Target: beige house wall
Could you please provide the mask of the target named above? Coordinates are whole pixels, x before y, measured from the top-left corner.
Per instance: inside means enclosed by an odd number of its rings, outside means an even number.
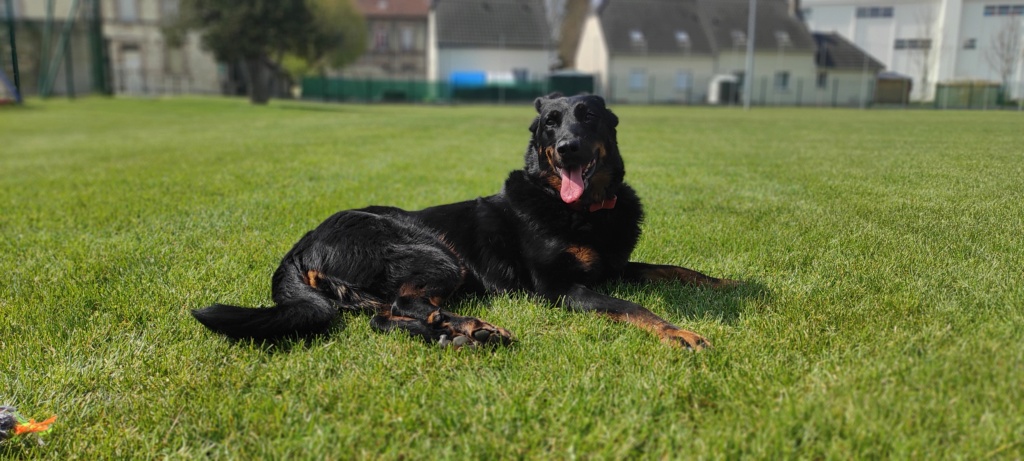
[[[604,96],[613,101],[623,103],[681,103],[690,104],[703,103],[707,97],[708,82],[713,75],[715,60],[709,56],[611,56],[608,89]]]
[[[754,54],[754,78],[752,82],[752,103],[772,105],[804,105],[811,96],[816,83],[817,73],[813,50],[793,50],[779,49],[774,51],[759,51]],[[746,56],[744,52],[735,52],[731,51],[721,53],[716,70],[718,74],[742,74],[745,68]],[[781,72],[789,73],[785,86],[778,86],[777,74]]]

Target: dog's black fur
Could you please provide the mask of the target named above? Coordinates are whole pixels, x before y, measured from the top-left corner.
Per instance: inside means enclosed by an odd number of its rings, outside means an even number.
[[[698,350],[710,344],[701,336],[679,328],[634,303],[604,295],[591,288],[612,281],[640,282],[666,280],[717,287],[736,284],[680,267],[629,262],[629,257],[641,234],[642,206],[633,189],[623,182],[625,171],[615,138],[618,119],[598,96],[562,97],[556,95],[535,100],[537,115],[530,127],[531,137],[523,169],[510,172],[502,191],[492,196],[414,211],[378,206],[339,212],[305,235],[285,256],[273,277],[274,308],[254,309],[217,304],[192,312],[208,328],[234,338],[272,340],[289,336],[308,336],[326,332],[340,308],[364,311],[372,315],[371,324],[377,331],[403,330],[433,343],[455,340],[455,344],[506,343],[513,339],[508,331],[475,318],[460,316],[442,309],[442,301],[454,295],[526,291],[575,311],[592,311],[641,326],[661,337],[664,342]]]

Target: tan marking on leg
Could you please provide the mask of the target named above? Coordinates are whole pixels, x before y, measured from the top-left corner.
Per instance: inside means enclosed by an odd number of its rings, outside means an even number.
[[[581,265],[585,269],[590,269],[599,259],[599,254],[593,249],[589,247],[578,245],[570,245],[566,250],[566,252],[573,256]]]
[[[632,324],[657,335],[663,343],[698,350],[711,347],[710,342],[698,334],[682,329],[647,311],[629,314],[621,313],[606,313],[606,315],[614,320]]]
[[[440,310],[436,310],[427,315],[426,323],[430,325],[435,325],[439,323],[444,320],[443,315]]]
[[[425,296],[425,289],[411,284],[402,284],[399,289],[399,297],[417,298],[421,298]]]
[[[303,282],[315,289],[318,288],[318,281],[321,277],[321,275],[318,271],[312,270],[308,270],[304,275]]]

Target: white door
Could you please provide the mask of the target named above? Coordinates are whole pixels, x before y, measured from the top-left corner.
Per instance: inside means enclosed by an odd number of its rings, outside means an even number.
[[[143,70],[141,53],[136,47],[122,50],[123,68],[122,66],[123,76],[123,91],[128,94],[142,94],[144,89]]]

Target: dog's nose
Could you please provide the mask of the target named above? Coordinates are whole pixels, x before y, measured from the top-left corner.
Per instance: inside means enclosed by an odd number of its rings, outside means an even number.
[[[564,141],[558,143],[556,147],[558,153],[562,154],[573,153],[579,151],[580,144],[578,140],[570,140]]]

